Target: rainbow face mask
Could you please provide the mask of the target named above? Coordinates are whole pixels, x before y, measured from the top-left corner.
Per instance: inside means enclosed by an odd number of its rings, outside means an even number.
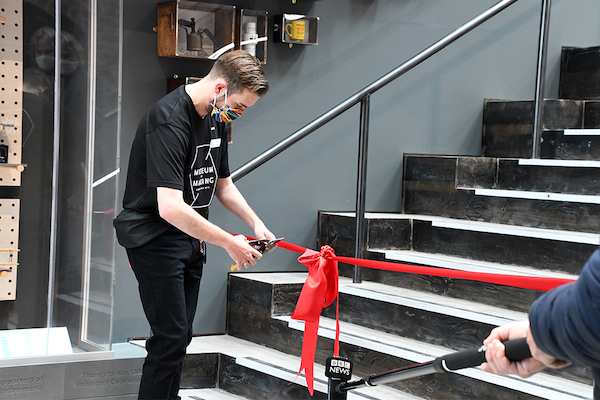
[[[216,121],[221,122],[230,122],[237,119],[242,116],[244,109],[233,109],[227,105],[227,89],[225,95],[225,101],[223,106],[219,108],[216,107],[216,101],[217,97],[215,92],[215,98],[212,104],[212,108],[211,115]]]

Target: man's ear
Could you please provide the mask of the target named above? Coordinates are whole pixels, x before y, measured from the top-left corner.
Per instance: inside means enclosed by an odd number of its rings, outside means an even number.
[[[222,90],[226,90],[227,86],[226,81],[222,79],[218,79],[215,85],[215,92],[218,96],[219,95],[224,91]]]

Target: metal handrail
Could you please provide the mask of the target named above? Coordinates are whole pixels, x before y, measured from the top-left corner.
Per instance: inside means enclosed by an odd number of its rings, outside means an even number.
[[[475,28],[499,13],[518,0],[502,0],[487,10],[463,25],[390,72],[345,100],[325,113],[236,170],[231,175],[232,179],[236,181],[324,125],[340,115],[355,105],[361,102],[361,112],[358,167],[357,188],[355,258],[363,258],[364,248],[364,236],[361,231],[364,224],[366,181],[366,151],[368,140],[368,120],[370,95],[399,77]],[[541,32],[547,32],[547,24],[549,20],[549,8],[550,0],[543,0],[543,10],[547,13],[542,15],[542,19],[540,31],[540,49],[538,57],[543,58],[538,60],[538,79],[536,83],[536,110],[539,98],[544,96],[540,90],[539,82],[543,80],[546,52],[545,52],[547,36]],[[355,266],[353,282],[361,282],[360,267]],[[541,114],[535,116],[541,119]]]
[[[551,0],[543,0],[542,5],[539,40],[538,59],[536,82],[536,88],[534,104],[534,120],[533,131],[532,158],[536,159],[540,157],[541,138],[543,127],[543,108],[544,104],[543,97],[545,84],[545,80],[547,45],[547,41],[550,17]]]
[[[239,179],[277,155],[297,142],[360,102],[367,95],[375,92],[421,63],[476,27],[483,23],[517,1],[518,0],[503,0],[454,31],[382,77],[345,100],[308,124],[239,168],[231,174],[231,178],[235,181]]]

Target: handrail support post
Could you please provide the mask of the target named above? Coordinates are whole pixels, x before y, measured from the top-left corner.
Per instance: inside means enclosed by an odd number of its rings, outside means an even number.
[[[364,258],[365,236],[365,207],[366,193],[367,171],[368,145],[369,127],[370,99],[370,94],[366,94],[361,101],[360,116],[359,139],[358,163],[357,180],[356,210],[355,217],[356,222],[355,239],[355,258],[360,259]],[[354,265],[353,283],[362,283],[362,271],[361,267]]]
[[[534,106],[534,113],[532,153],[532,158],[536,159],[540,159],[540,151],[543,128],[544,93],[548,38],[548,33],[550,20],[551,0],[542,0],[540,24],[539,44],[537,66],[536,84]]]

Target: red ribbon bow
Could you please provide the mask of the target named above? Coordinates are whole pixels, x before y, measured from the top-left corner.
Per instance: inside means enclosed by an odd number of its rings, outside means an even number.
[[[309,393],[313,396],[314,361],[316,350],[320,315],[324,307],[331,305],[338,297],[338,284],[339,280],[338,263],[333,249],[328,246],[323,246],[320,252],[308,249],[297,260],[308,268],[309,273],[301,291],[295,310],[291,315],[292,319],[305,321],[302,351],[300,368],[297,377],[304,370]],[[334,344],[334,356],[339,356],[339,301],[338,299],[336,313],[336,336]]]

